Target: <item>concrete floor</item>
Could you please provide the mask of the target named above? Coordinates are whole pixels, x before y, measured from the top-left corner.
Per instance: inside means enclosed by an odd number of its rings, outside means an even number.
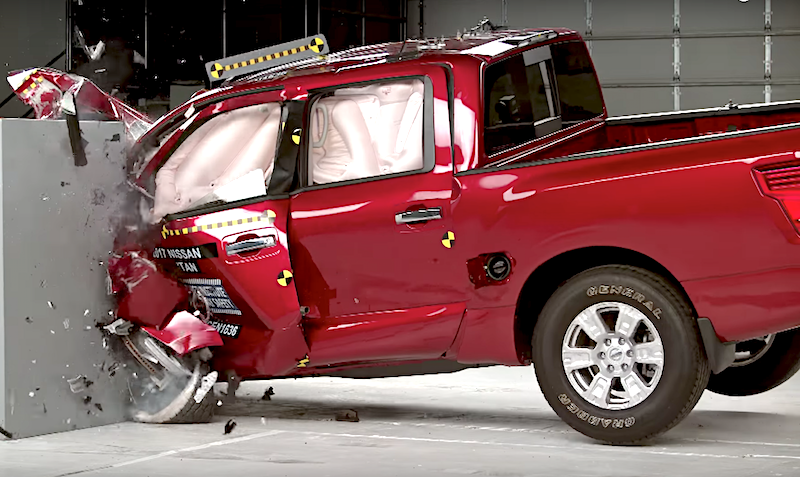
[[[800,376],[773,391],[751,398],[729,398],[707,393],[686,421],[649,446],[621,448],[598,444],[569,429],[550,410],[537,387],[531,369],[494,367],[443,375],[365,380],[322,378],[246,383],[239,389],[237,403],[220,407],[220,414],[212,424],[160,426],[129,423],[0,443],[0,476],[250,476],[343,476],[418,475],[555,476],[793,476],[800,475]],[[335,412],[351,408],[358,411],[361,423],[335,422]],[[231,434],[223,435],[224,423],[233,416],[238,424]],[[276,390],[272,402],[259,400],[268,385]]]

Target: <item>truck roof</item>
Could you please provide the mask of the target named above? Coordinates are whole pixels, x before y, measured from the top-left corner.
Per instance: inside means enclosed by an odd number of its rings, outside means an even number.
[[[342,68],[365,66],[387,62],[410,61],[431,56],[469,55],[487,61],[513,50],[558,37],[581,37],[576,31],[563,28],[532,28],[530,29],[502,30],[471,32],[461,35],[421,40],[411,39],[400,42],[392,42],[356,47],[332,53],[322,57],[300,60],[227,80],[222,84],[230,86],[254,82],[266,82],[289,74],[294,75],[319,74],[338,70]]]
[[[582,37],[575,31],[563,28],[532,28],[527,29],[483,31],[471,32],[457,36],[418,40],[412,39],[401,42],[393,42],[357,47],[317,57],[300,60],[228,79],[213,89],[196,94],[184,103],[158,119],[152,124],[146,136],[161,130],[196,104],[212,102],[221,97],[261,86],[275,86],[287,76],[324,75],[351,68],[356,68],[386,63],[405,62],[411,64],[433,58],[452,61],[458,58],[471,58],[490,62],[507,54],[530,45],[558,38],[578,40]]]

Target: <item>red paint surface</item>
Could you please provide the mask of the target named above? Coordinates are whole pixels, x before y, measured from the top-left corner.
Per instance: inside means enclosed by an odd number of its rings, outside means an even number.
[[[312,345],[313,365],[318,366],[342,363],[388,360],[396,361],[434,359],[443,355],[451,345],[464,313],[465,307],[462,303],[452,305],[435,305],[409,309],[392,310],[341,316],[336,318],[308,319],[305,328],[309,341]]]
[[[494,363],[512,365],[519,364],[522,360],[515,347],[514,321],[515,317],[515,307],[511,306],[468,310],[464,318],[452,355],[461,363],[468,364]]]
[[[165,324],[174,310],[187,302],[188,296],[187,290],[157,267],[154,262],[146,258],[139,252],[126,252],[120,255],[112,256],[109,260],[108,269],[111,280],[111,291],[117,295],[118,301],[117,316],[144,326],[159,328]]]
[[[293,270],[288,251],[286,233],[289,199],[272,200],[178,220],[168,223],[168,229],[180,229],[253,217],[263,217],[268,209],[275,213],[275,222],[271,225],[264,221],[239,224],[183,235],[169,236],[161,241],[162,247],[187,247],[209,244],[217,245],[219,257],[196,260],[202,273],[198,275],[177,273],[179,277],[185,279],[208,277],[219,279],[228,295],[241,311],[241,315],[215,314],[215,319],[243,326],[237,338],[223,337],[226,347],[215,352],[215,366],[225,370],[234,369],[243,375],[276,376],[291,371],[309,350],[299,325],[301,317],[294,282],[282,287],[278,282],[279,273]],[[226,244],[236,241],[238,236],[276,236],[276,245],[245,256],[228,256],[225,251]],[[165,266],[173,260],[160,260]],[[283,352],[275,353],[277,345]]]
[[[36,68],[24,82],[14,91],[21,101],[32,108],[37,119],[57,119],[62,117],[60,102],[64,93],[69,91],[75,94],[75,103],[79,117],[87,114],[95,117],[99,114],[110,120],[121,120],[127,128],[135,121],[140,121],[146,126],[153,124],[150,118],[119,100],[110,96],[87,79],[50,68]],[[15,75],[21,71],[11,71],[8,76]]]
[[[239,219],[271,209],[278,214],[273,231],[254,224],[166,238],[163,245],[176,248],[215,242],[222,256],[200,261],[203,277],[219,278],[243,315],[227,317],[243,327],[238,339],[223,338],[225,345],[216,351],[214,365],[221,370],[234,370],[243,378],[324,372],[328,365],[433,359],[442,356],[468,363],[521,364],[524,353],[515,334],[515,308],[526,280],[541,264],[564,253],[589,247],[613,247],[643,254],[662,265],[684,286],[699,315],[710,318],[723,339],[745,339],[800,325],[800,258],[798,233],[787,218],[786,202],[800,198],[800,188],[779,199],[763,195],[752,171],[798,160],[795,151],[800,149],[800,128],[696,143],[677,142],[658,149],[621,151],[598,157],[456,175],[497,160],[530,161],[594,150],[704,135],[727,130],[732,122],[738,130],[797,120],[800,114],[784,112],[757,116],[743,115],[631,124],[606,123],[603,116],[490,158],[482,152],[482,87],[479,81],[483,58],[429,50],[418,59],[331,72],[332,65],[315,74],[305,70],[270,82],[240,84],[191,101],[208,101],[280,84],[284,91],[237,96],[221,107],[236,107],[345,83],[411,75],[427,75],[434,85],[435,169],[429,173],[383,179],[345,186],[297,191],[289,198],[236,207],[167,224],[172,229]],[[276,233],[280,245],[241,262],[223,257],[224,242],[246,234]],[[503,284],[477,286],[468,276],[481,271],[474,258],[500,251],[514,258],[513,272]],[[419,227],[395,226],[393,214],[415,207],[442,207],[444,219]],[[442,62],[453,68],[455,82],[452,152],[446,77]],[[174,123],[191,106],[190,102],[156,123],[153,134]],[[298,288],[277,286],[277,272],[290,266]],[[440,239],[446,229],[457,234],[454,248],[443,249]],[[147,165],[139,180],[142,185],[157,166],[163,152]],[[296,363],[308,352],[309,366],[298,371]],[[562,30],[558,41],[578,36]],[[354,66],[355,60],[343,61],[335,66]],[[301,321],[300,305],[310,308]]]
[[[223,342],[217,330],[186,311],[182,311],[174,315],[162,329],[147,327],[142,327],[142,330],[171,348],[180,356],[201,348],[222,346]]]

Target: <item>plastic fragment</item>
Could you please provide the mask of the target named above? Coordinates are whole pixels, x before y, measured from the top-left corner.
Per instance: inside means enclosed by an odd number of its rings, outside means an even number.
[[[52,301],[47,301],[48,307],[52,309],[56,309],[56,307]]]
[[[218,378],[218,371],[213,371],[207,375],[202,378],[200,387],[196,391],[194,397],[195,402],[199,404],[204,399],[207,394],[212,388],[216,382]]]
[[[358,415],[356,411],[351,409],[352,410],[347,410],[338,412],[335,417],[335,421],[354,422],[360,422]]]
[[[28,393],[29,397],[33,398],[35,395],[36,394],[32,391]]]
[[[131,328],[133,327],[133,323],[126,320],[120,318],[116,320],[110,324],[103,327],[106,331],[112,334],[123,336],[128,336]]]
[[[226,423],[224,429],[224,433],[225,435],[230,434],[237,425],[237,422],[233,419],[229,419]]]
[[[90,314],[90,310],[88,309],[87,308],[84,312],[83,316],[88,316]]]
[[[64,330],[69,329],[69,322],[70,324],[69,318],[65,318],[63,321]]]
[[[93,383],[93,382],[82,375],[79,375],[74,378],[68,379],[67,381],[70,387],[71,392],[76,394],[87,390]]]
[[[274,387],[269,387],[264,393],[264,394],[261,399],[262,400],[267,401],[271,400],[271,396],[275,394],[273,388]]]

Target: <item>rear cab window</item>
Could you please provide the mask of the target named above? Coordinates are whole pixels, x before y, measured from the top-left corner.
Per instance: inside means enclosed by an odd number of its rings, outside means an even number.
[[[433,155],[431,150],[426,155],[426,149],[432,149],[432,138],[427,138],[428,148],[424,147],[425,140],[424,129],[431,129],[430,116],[424,110],[431,107],[430,88],[422,78],[393,78],[371,82],[365,85],[348,85],[330,90],[322,94],[313,102],[309,116],[310,130],[308,153],[308,186],[314,186],[355,181],[424,171],[432,166]]]
[[[573,41],[534,48],[488,66],[484,74],[484,152],[491,156],[549,135],[568,127],[603,114],[603,101],[587,51],[582,42]]]

